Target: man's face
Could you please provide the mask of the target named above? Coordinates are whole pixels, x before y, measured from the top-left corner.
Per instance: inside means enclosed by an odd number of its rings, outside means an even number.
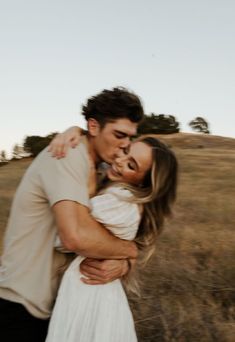
[[[137,123],[133,123],[128,119],[124,118],[122,119],[118,119],[113,122],[108,123],[102,128],[100,128],[99,123],[95,136],[93,134],[94,149],[99,160],[104,161],[108,163],[112,163],[119,154],[120,150],[127,149],[130,144],[130,139],[136,134],[137,128]]]

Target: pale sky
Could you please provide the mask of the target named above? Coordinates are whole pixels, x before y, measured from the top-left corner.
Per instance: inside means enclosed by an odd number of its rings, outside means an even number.
[[[146,114],[153,112],[174,115],[181,124],[181,131],[190,132],[188,122],[197,116],[202,116],[208,120],[212,134],[224,136],[235,137],[235,0],[57,0],[0,0],[0,149],[10,152],[15,143],[22,143],[25,135],[46,135],[54,131],[60,131],[74,124],[85,125],[79,113],[81,106],[89,96],[93,95],[105,88],[124,86],[137,93],[142,99]]]

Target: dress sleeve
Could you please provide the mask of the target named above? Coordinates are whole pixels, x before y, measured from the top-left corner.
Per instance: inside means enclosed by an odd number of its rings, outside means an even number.
[[[134,238],[137,232],[140,221],[140,215],[138,205],[130,202],[126,200],[129,195],[130,197],[130,191],[121,189],[114,188],[114,191],[108,191],[100,195],[95,196],[91,200],[91,213],[94,218],[101,223],[116,236],[120,238],[130,240]]]

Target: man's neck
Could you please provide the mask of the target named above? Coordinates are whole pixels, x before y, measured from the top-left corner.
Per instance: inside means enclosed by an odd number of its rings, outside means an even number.
[[[85,137],[87,137],[87,141],[88,153],[92,161],[97,168],[98,164],[102,161],[101,160],[97,154],[95,149],[94,147],[94,143],[92,138],[88,135]]]

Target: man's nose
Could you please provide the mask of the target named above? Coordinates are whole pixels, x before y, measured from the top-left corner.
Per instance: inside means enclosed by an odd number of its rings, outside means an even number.
[[[116,152],[115,157],[119,159],[125,159],[128,153],[129,149],[129,147],[124,147],[126,148],[119,148]]]
[[[114,162],[118,165],[120,166],[126,159],[127,158],[127,154],[124,151],[124,149],[118,149],[120,150],[116,152],[118,153],[116,153]]]
[[[115,164],[119,167],[121,167],[122,166],[124,161],[125,161],[126,156],[122,157],[118,156],[120,157],[116,157],[114,161]]]

